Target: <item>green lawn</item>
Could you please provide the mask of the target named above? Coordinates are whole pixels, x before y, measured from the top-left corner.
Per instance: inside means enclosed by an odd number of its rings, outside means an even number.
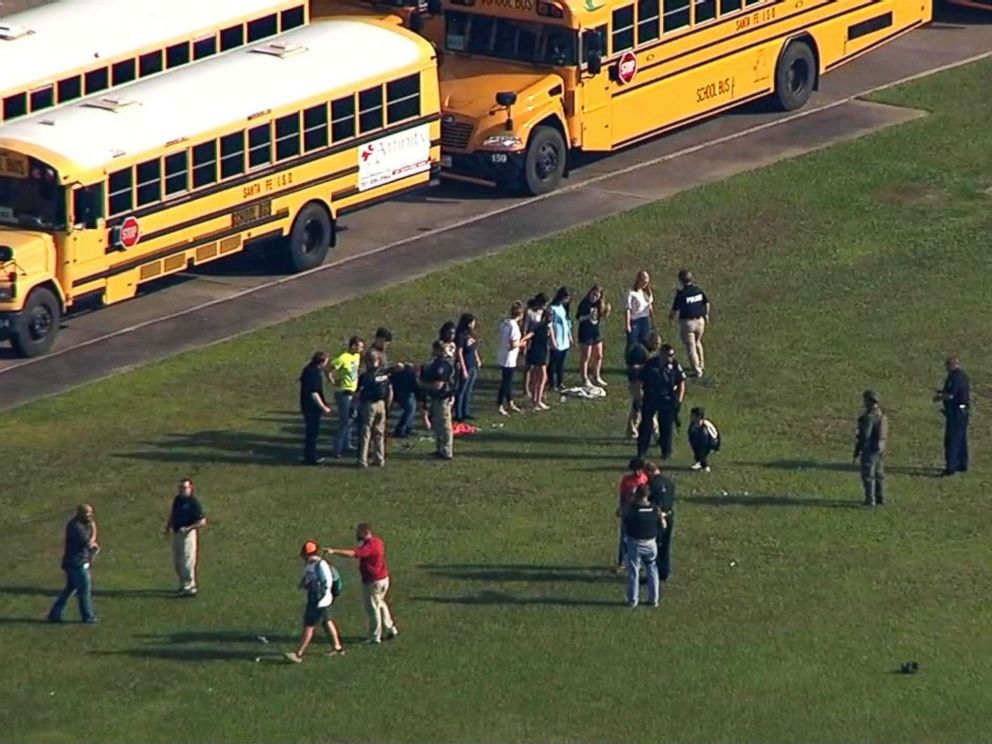
[[[553,741],[972,742],[992,740],[992,624],[986,404],[991,353],[992,187],[991,65],[988,61],[886,93],[881,100],[930,110],[929,117],[409,284],[4,414],[1,438],[4,468],[0,642],[5,671],[0,686],[0,738],[9,741]],[[609,399],[566,403],[492,427],[494,326],[511,299],[566,283],[582,291],[595,280],[609,287],[615,305],[637,267],[652,268],[664,288],[682,265],[692,266],[716,303],[705,382],[690,384],[689,404],[706,404],[727,440],[709,475],[689,475],[689,448],[680,437],[674,463],[680,494],[675,576],[659,611],[624,609],[621,584],[607,571],[614,544],[614,485],[632,448],[620,435],[625,414],[619,318],[608,323]],[[348,467],[300,469],[295,377],[314,347],[334,350],[349,334],[393,326],[399,357],[423,358],[437,326],[464,309],[484,320],[486,379],[477,396],[481,434],[457,445],[452,464],[429,462],[430,442],[393,448],[386,470],[360,472]],[[349,545],[358,520],[371,520],[388,544],[400,641],[375,649],[354,646],[341,660],[314,655],[299,667],[279,663],[274,655],[294,644],[304,596],[296,588],[302,539]],[[104,551],[94,569],[99,627],[39,624],[61,580],[58,562],[63,522],[80,500],[95,504]],[[168,547],[159,533],[178,475],[193,476],[212,523],[202,544],[201,598],[182,602],[153,594],[173,586]],[[941,419],[930,398],[948,351],[959,351],[973,380],[972,473],[949,482],[931,477],[941,463]],[[876,387],[891,418],[889,507],[863,513],[858,475],[848,465],[861,390]],[[357,572],[347,564],[338,620],[348,643],[364,633]],[[914,678],[892,673],[909,658],[922,665]]]

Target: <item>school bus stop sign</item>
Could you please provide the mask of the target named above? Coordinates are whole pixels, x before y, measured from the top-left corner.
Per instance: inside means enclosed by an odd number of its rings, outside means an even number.
[[[619,60],[617,70],[617,79],[622,84],[629,84],[634,78],[637,71],[637,60],[636,56],[632,51],[628,50],[623,53]]]
[[[133,217],[128,217],[120,224],[118,241],[125,248],[131,248],[139,242],[140,236],[140,227],[138,221]]]

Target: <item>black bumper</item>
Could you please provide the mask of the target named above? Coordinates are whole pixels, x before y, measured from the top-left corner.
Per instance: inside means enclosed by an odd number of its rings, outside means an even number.
[[[501,152],[482,151],[468,154],[445,153],[451,160],[451,165],[442,169],[442,176],[461,177],[489,182],[501,188],[510,188],[518,186],[521,182],[526,160],[526,151],[512,152]]]
[[[5,340],[14,335],[15,328],[19,326],[19,320],[21,316],[21,312],[10,312],[6,313],[0,312],[0,340]]]

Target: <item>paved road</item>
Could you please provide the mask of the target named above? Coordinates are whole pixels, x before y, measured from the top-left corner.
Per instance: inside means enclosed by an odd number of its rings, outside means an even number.
[[[822,89],[804,110],[789,115],[751,107],[610,156],[591,159],[573,171],[565,190],[540,199],[506,198],[484,189],[451,185],[351,215],[344,224],[338,252],[324,267],[304,275],[274,278],[256,257],[246,254],[152,285],[137,299],[68,318],[52,355],[36,360],[18,360],[7,347],[0,347],[0,410],[101,377],[357,296],[372,287],[386,286],[529,239],[623,211],[682,190],[862,134],[914,114],[850,100],[863,93],[928,71],[992,53],[992,19],[968,14],[934,23],[824,78]]]

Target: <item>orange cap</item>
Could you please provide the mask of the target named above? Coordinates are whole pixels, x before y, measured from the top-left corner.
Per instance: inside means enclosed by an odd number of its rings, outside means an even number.
[[[315,541],[309,540],[305,541],[301,549],[301,556],[308,557],[317,554],[319,551],[319,546]]]

